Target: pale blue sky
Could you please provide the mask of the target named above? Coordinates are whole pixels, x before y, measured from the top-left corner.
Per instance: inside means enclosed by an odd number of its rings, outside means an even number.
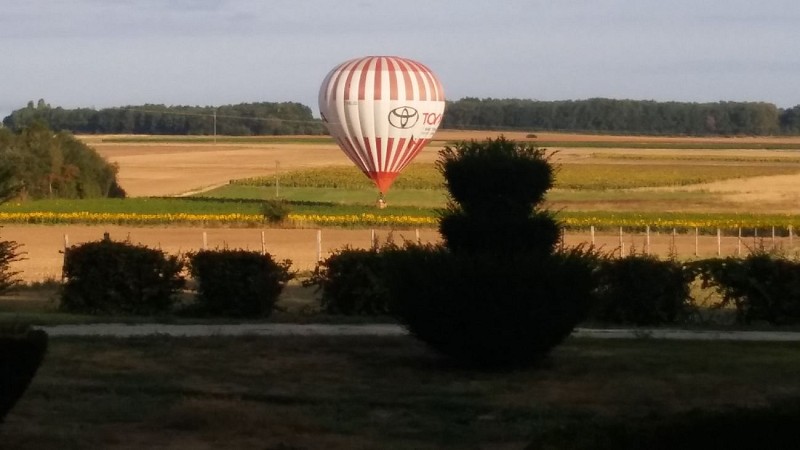
[[[440,0],[381,1],[377,0],[0,0],[0,43],[4,56],[0,69],[0,117],[41,97],[53,106],[98,108],[148,103],[206,105],[264,101],[299,101],[317,111],[316,97],[320,82],[331,68],[346,59],[366,55],[395,55],[417,59],[440,76],[449,100],[467,96],[556,100],[597,97],[689,101],[768,101],[787,108],[800,103],[800,3],[796,0]]]

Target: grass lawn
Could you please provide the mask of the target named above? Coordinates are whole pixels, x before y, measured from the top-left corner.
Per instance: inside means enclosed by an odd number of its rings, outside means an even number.
[[[474,372],[450,366],[410,337],[250,337],[98,339],[94,338],[52,339],[44,363],[26,394],[0,427],[2,448],[31,449],[234,448],[238,449],[467,448],[538,448],[661,448],[646,440],[665,435],[679,448],[710,448],[750,430],[762,448],[778,448],[770,441],[786,435],[781,426],[785,414],[800,412],[800,354],[797,344],[570,339],[539,367],[510,373]],[[766,417],[775,426],[766,432],[758,419]]]

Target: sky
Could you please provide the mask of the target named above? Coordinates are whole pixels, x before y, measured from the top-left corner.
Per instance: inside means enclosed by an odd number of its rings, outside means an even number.
[[[344,60],[367,55],[401,55],[422,62],[438,75],[450,101],[465,97],[563,100],[599,97],[622,99],[705,102],[728,101],[766,101],[783,108],[800,105],[800,2],[793,0],[353,0],[0,0],[0,117],[41,98],[54,107],[110,107],[145,104],[186,105],[218,105],[251,102],[297,101],[311,107],[317,116],[317,92],[326,73]]]

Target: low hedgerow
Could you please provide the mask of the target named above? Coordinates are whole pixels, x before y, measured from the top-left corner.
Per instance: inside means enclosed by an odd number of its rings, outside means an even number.
[[[800,261],[788,257],[778,252],[769,252],[762,249],[757,249],[744,258],[735,258],[731,257],[698,261],[692,264],[691,268],[701,280],[704,288],[713,287],[720,293],[722,298],[717,307],[722,308],[731,307],[735,308],[738,324],[750,324],[754,322],[766,322],[774,325],[795,324],[800,323]]]
[[[382,279],[382,255],[379,249],[361,249],[345,247],[336,251],[324,260],[319,263],[311,277],[303,282],[304,286],[316,286],[321,293],[320,301],[323,311],[332,314],[357,315],[381,315],[389,313],[388,294]]]
[[[23,394],[40,366],[47,348],[47,335],[44,331],[31,329],[27,326],[6,325],[0,327],[0,422]]]
[[[290,270],[291,260],[275,261],[271,255],[252,251],[224,249],[225,250],[205,250],[188,255],[191,275],[197,282],[198,293],[195,305],[191,308],[191,312],[204,315],[242,317],[268,317],[273,312],[274,306],[286,283],[295,276]]]
[[[174,303],[174,295],[185,285],[182,273],[184,267],[180,258],[164,254],[162,251],[126,242],[117,242],[105,238],[99,241],[86,243],[65,249],[64,272],[65,280],[61,294],[61,307],[64,311],[93,314],[126,314],[149,315],[169,313]]]
[[[602,322],[618,324],[629,324],[643,326],[673,323],[687,319],[693,311],[693,303],[690,290],[690,284],[694,277],[678,260],[661,260],[655,256],[640,254],[635,254],[622,258],[608,258],[601,261],[596,272],[597,282],[593,305],[590,309],[590,318]]]

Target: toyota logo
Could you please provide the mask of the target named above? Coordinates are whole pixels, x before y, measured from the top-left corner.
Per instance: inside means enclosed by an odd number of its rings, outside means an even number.
[[[393,109],[389,112],[388,117],[389,122],[394,128],[407,129],[413,127],[417,122],[419,118],[419,112],[413,107],[404,106]]]

